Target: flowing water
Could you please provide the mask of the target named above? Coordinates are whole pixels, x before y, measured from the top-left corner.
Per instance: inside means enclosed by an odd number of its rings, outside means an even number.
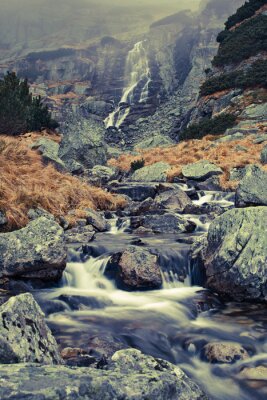
[[[133,49],[129,52],[126,60],[125,77],[125,87],[118,107],[106,118],[105,122],[106,128],[113,127],[120,127],[130,113],[130,106],[134,104],[145,103],[149,96],[149,86],[151,79],[148,56],[145,47],[145,41],[140,41],[134,45]]]
[[[240,371],[244,366],[253,367],[267,363],[267,349],[266,334],[267,326],[266,307],[261,304],[243,304],[231,303],[223,304],[217,296],[199,286],[191,286],[192,279],[197,280],[191,273],[188,258],[191,238],[208,230],[209,222],[201,223],[201,216],[187,216],[197,223],[198,230],[193,234],[163,235],[144,235],[139,237],[129,231],[130,224],[127,218],[121,221],[115,218],[111,221],[111,230],[107,233],[98,234],[95,240],[83,248],[73,251],[75,262],[69,263],[60,287],[43,291],[38,295],[47,302],[64,302],[64,295],[77,300],[80,306],[73,308],[65,304],[65,310],[50,314],[48,322],[61,347],[86,347],[93,336],[108,335],[128,346],[140,349],[145,353],[167,360],[178,365],[208,393],[211,399],[220,400],[249,400],[266,398],[266,389],[261,381],[245,381],[241,379]],[[162,289],[148,292],[127,292],[117,289],[114,283],[103,276],[110,255],[130,245],[143,246],[158,254],[164,283]],[[202,359],[201,350],[206,343],[213,341],[233,341],[241,344],[249,351],[250,359],[232,364],[209,364]],[[227,207],[232,205],[233,196],[214,192],[203,192],[195,202],[201,204],[207,202]]]

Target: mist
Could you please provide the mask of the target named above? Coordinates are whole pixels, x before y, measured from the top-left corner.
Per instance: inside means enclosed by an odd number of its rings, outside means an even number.
[[[28,51],[57,48],[62,46],[86,44],[98,38],[108,35],[124,40],[145,32],[154,21],[185,9],[197,10],[201,0],[134,0],[96,0],[41,0],[0,0],[1,9],[0,20],[0,60],[4,59],[10,55],[20,55]]]

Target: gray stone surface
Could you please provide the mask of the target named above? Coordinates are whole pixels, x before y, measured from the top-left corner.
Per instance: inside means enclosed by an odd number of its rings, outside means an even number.
[[[182,173],[185,178],[200,181],[205,180],[212,176],[222,174],[222,172],[221,168],[214,164],[213,164],[206,160],[202,160],[202,161],[184,166],[182,170]]]
[[[168,137],[168,136],[160,134],[153,136],[152,137],[141,141],[136,145],[135,150],[142,149],[154,148],[159,147],[166,147],[175,144],[175,142]]]
[[[42,155],[43,159],[46,163],[52,163],[58,170],[62,171],[66,170],[66,168],[64,162],[60,159],[59,154],[59,144],[54,141],[44,137],[39,139],[30,146],[33,149],[38,149]]]
[[[0,387],[0,397],[6,400],[22,399],[33,400],[78,400],[82,399],[91,400],[195,400],[207,400],[206,396],[198,386],[183,373],[181,369],[165,361],[146,356],[136,350],[122,350],[114,354],[112,358],[113,362],[104,370],[100,370],[84,368],[71,368],[63,366],[53,367],[29,365],[23,364],[8,366],[0,366],[0,382],[5,382]]]
[[[107,184],[107,182],[112,180],[114,179],[116,175],[115,171],[111,168],[106,166],[96,165],[94,168],[89,171],[88,172],[89,182],[96,185],[101,186]]]
[[[57,344],[45,322],[44,315],[40,308],[31,294],[27,293],[9,299],[9,300],[0,307],[0,364],[10,364],[20,362],[34,362],[48,364],[60,364],[62,361],[59,353]],[[1,384],[0,387],[5,387],[5,384]],[[3,398],[0,393],[0,398]]]
[[[44,281],[50,281],[59,280],[66,265],[66,247],[63,229],[54,221],[45,217],[41,217],[29,223],[24,229],[8,233],[4,233],[0,234],[0,284],[7,280],[14,278],[23,279],[41,279]]]
[[[255,206],[260,205],[267,205],[267,173],[259,167],[255,165],[251,165],[245,169],[245,175],[241,181],[237,189],[236,194],[236,206],[239,207]]]
[[[213,342],[208,344],[204,346],[203,351],[203,355],[206,360],[211,363],[222,363],[231,364],[238,361],[248,359],[249,355],[247,351],[244,347],[237,343],[227,342]]]
[[[146,290],[157,289],[161,287],[163,282],[160,268],[157,256],[152,254],[147,249],[131,247],[123,251],[124,252],[114,254],[108,263],[105,272],[106,276],[115,280],[118,287],[123,289],[134,290]]]
[[[267,144],[263,149],[261,153],[261,163],[265,165],[267,164]]]
[[[87,223],[93,226],[97,231],[102,232],[108,231],[110,229],[110,225],[100,213],[94,210],[90,209],[86,209],[86,217]]]
[[[178,187],[174,187],[173,185],[163,184],[164,185],[160,185],[158,189],[159,193],[155,198],[155,203],[159,205],[159,207],[168,210],[175,210],[181,212],[183,212],[186,207],[192,204],[192,202],[188,196],[183,190]]]
[[[7,223],[8,222],[6,217],[4,213],[0,211],[0,227],[6,225]]]
[[[167,180],[167,173],[171,168],[169,164],[163,162],[160,162],[144,167],[134,172],[130,179],[131,181],[138,182],[166,182]]]
[[[207,278],[207,287],[237,300],[267,300],[267,234],[266,230],[267,212],[267,207],[251,207],[253,208],[235,209],[228,211],[214,221],[209,228],[207,252],[205,256],[205,263]]]
[[[264,104],[252,104],[245,108],[241,115],[242,118],[249,119],[254,119],[260,122],[260,121],[264,121],[267,120],[267,103],[262,103]]]
[[[191,232],[195,230],[196,226],[194,223],[189,221],[184,218],[172,213],[167,213],[162,215],[156,214],[158,215],[148,215],[137,217],[131,217],[131,226],[136,229],[142,226],[143,227],[151,230],[155,233],[160,233],[173,234],[183,232]]]
[[[123,195],[127,196],[133,200],[134,201],[142,201],[147,199],[148,198],[154,198],[157,192],[157,185],[154,183],[139,183],[135,182],[137,183],[132,183],[113,185],[110,186],[110,190],[114,193]]]

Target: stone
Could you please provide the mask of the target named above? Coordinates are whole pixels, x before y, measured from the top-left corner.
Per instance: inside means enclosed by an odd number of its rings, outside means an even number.
[[[106,185],[108,182],[114,179],[116,175],[115,171],[111,168],[106,166],[97,165],[92,169],[88,171],[89,182],[92,184],[100,186]]]
[[[260,160],[261,158],[261,162],[264,166],[265,165],[267,164],[267,144],[263,149],[261,153]]]
[[[203,355],[204,359],[211,363],[224,363],[231,364],[241,360],[249,359],[249,355],[247,351],[244,347],[237,343],[225,342],[215,342],[213,343],[209,343],[203,347]]]
[[[139,169],[134,172],[131,177],[130,180],[136,182],[166,182],[167,180],[167,174],[171,167],[169,164],[163,162],[159,162],[154,164],[153,164]]]
[[[161,205],[157,202],[151,198],[147,198],[147,199],[141,202],[133,202],[129,204],[126,210],[129,215],[134,216],[141,215],[145,213],[152,213],[159,212],[161,208]]]
[[[49,281],[58,281],[61,277],[66,265],[67,251],[63,229],[54,221],[45,217],[41,217],[29,223],[25,228],[13,232],[0,234],[0,284],[10,279],[23,279]]]
[[[242,118],[245,119],[253,119],[258,121],[258,122],[267,120],[267,103],[262,103],[264,104],[252,104],[245,108],[241,115]]]
[[[207,279],[206,286],[220,294],[234,299],[238,301],[253,300],[267,300],[267,238],[266,231],[267,207],[255,207],[240,209],[233,209],[226,212],[211,223],[208,234],[208,242],[205,259],[205,264]]]
[[[5,225],[9,222],[8,221],[4,213],[0,211],[0,227]]]
[[[110,186],[110,190],[114,193],[128,196],[128,197],[134,201],[138,201],[141,202],[149,198],[153,199],[156,195],[157,191],[157,185],[155,184],[143,183],[145,184],[137,183],[130,183],[128,184],[124,184],[116,186]]]
[[[118,287],[123,289],[132,290],[146,290],[157,289],[161,287],[163,282],[160,268],[157,256],[149,252],[148,250],[133,247],[127,249],[122,252],[113,255],[108,263],[104,274],[111,279],[115,280]]]
[[[64,348],[61,352],[61,357],[63,358],[65,365],[73,367],[89,367],[96,363],[96,359],[88,354],[84,349],[78,348],[73,348],[67,347],[69,348]]]
[[[18,296],[12,297],[0,307],[0,364],[6,364],[22,362],[26,362],[48,364],[58,364],[62,363],[56,342],[50,330],[46,325],[43,313],[31,294],[27,293]]]
[[[178,212],[183,212],[185,208],[191,204],[193,204],[191,200],[185,192],[177,186],[176,187],[172,185],[165,184],[161,184],[158,189],[159,193],[156,197],[155,199],[155,203],[159,205],[161,209],[162,208],[168,210],[175,210]]]
[[[113,304],[111,302],[108,298],[99,298],[87,296],[71,295],[63,294],[58,297],[59,301],[64,303],[68,306],[70,310],[79,311],[77,310],[92,309],[102,309]]]
[[[246,168],[245,174],[244,178],[240,182],[236,192],[236,196],[235,201],[236,207],[245,207],[263,205],[267,205],[267,172],[255,165],[253,165]]]
[[[182,173],[185,178],[194,180],[201,181],[205,180],[212,176],[222,174],[222,169],[214,164],[210,163],[209,161],[203,160],[198,162],[184,166],[182,170]]]
[[[110,225],[109,224],[105,219],[105,218],[101,216],[98,212],[91,209],[86,209],[86,217],[87,223],[93,226],[97,231],[102,232],[108,231],[110,229]]]
[[[39,139],[30,146],[33,149],[38,149],[38,150],[42,155],[43,160],[46,164],[50,163],[54,165],[59,171],[65,171],[66,167],[63,161],[60,159],[59,154],[59,144],[56,142],[47,138],[44,137]]]
[[[215,143],[224,143],[233,141],[238,140],[244,138],[244,134],[238,130],[238,132],[231,134],[231,132],[227,132],[225,133],[230,133],[217,140],[216,139]]]
[[[24,364],[4,366],[0,366],[0,381],[4,380],[5,384],[0,386],[0,397],[7,400],[12,398],[32,400],[71,400],[75,399],[100,400],[118,400],[122,399],[133,400],[204,400],[208,399],[201,389],[179,368],[165,361],[144,355],[136,349],[126,349],[115,353],[111,362],[103,370],[62,366],[38,366],[30,364]]]
[[[140,150],[141,149],[145,149],[145,150],[149,148],[164,147],[170,146],[175,144],[175,142],[167,136],[165,135],[158,134],[150,138],[142,140],[143,141],[138,142],[138,143],[134,149],[136,151]]]
[[[242,379],[246,379],[259,381],[266,381],[267,383],[267,366],[263,365],[260,365],[256,367],[246,367],[241,371],[239,375]]]
[[[259,144],[263,143],[267,141],[267,134],[261,134],[263,135],[258,135],[254,141],[252,142],[255,144]]]
[[[136,229],[142,227],[152,230],[155,233],[171,234],[175,234],[183,232],[193,232],[197,226],[193,222],[189,221],[184,218],[172,213],[166,213],[162,215],[159,214],[155,215],[147,215],[139,217],[131,217],[131,228]]]
[[[77,227],[67,230],[65,233],[66,242],[69,243],[87,243],[93,240],[95,236],[95,232],[94,228],[90,225],[86,225],[88,226],[81,227]]]
[[[42,208],[38,207],[36,208],[32,208],[28,211],[27,215],[30,220],[34,220],[40,218],[40,217],[44,217],[51,220],[55,220],[55,217],[51,214]]]

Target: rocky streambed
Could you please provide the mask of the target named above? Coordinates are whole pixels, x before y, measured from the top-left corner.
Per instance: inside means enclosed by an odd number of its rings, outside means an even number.
[[[53,228],[55,240],[43,242],[38,237],[39,249],[34,242],[34,226],[40,223],[43,228],[40,234],[47,238],[46,229],[56,223],[44,215],[37,215],[29,225],[27,235],[32,237],[31,253],[21,247],[21,231],[13,233],[13,242],[17,249],[13,258],[3,251],[1,283],[10,290],[3,293],[3,301],[14,294],[29,290],[45,314],[46,322],[60,349],[55,353],[55,343],[46,331],[47,341],[38,341],[38,332],[44,332],[36,321],[33,345],[28,349],[35,357],[21,356],[21,349],[16,349],[14,336],[6,341],[14,354],[13,361],[0,355],[1,363],[14,365],[0,365],[0,397],[4,399],[83,399],[201,399],[208,398],[222,400],[236,399],[245,400],[266,398],[267,349],[266,334],[267,327],[266,310],[266,208],[263,203],[264,191],[259,194],[252,208],[244,181],[236,193],[206,190],[185,182],[172,183],[136,182],[109,183],[109,190],[128,196],[128,206],[121,212],[100,214],[90,211],[86,220],[82,220],[72,229]],[[33,363],[48,362],[37,350],[50,355],[59,366],[41,366]],[[4,307],[13,307],[20,295],[1,305],[0,314],[5,319],[8,312]],[[21,335],[22,320],[9,322],[16,325],[15,334]],[[24,332],[25,343],[29,343],[30,331]],[[241,199],[246,208],[234,208]],[[63,268],[67,245],[67,269]],[[7,246],[1,237],[1,249]],[[36,320],[36,309],[31,318]],[[15,364],[28,361],[32,364]],[[13,251],[7,247],[9,254]]]

